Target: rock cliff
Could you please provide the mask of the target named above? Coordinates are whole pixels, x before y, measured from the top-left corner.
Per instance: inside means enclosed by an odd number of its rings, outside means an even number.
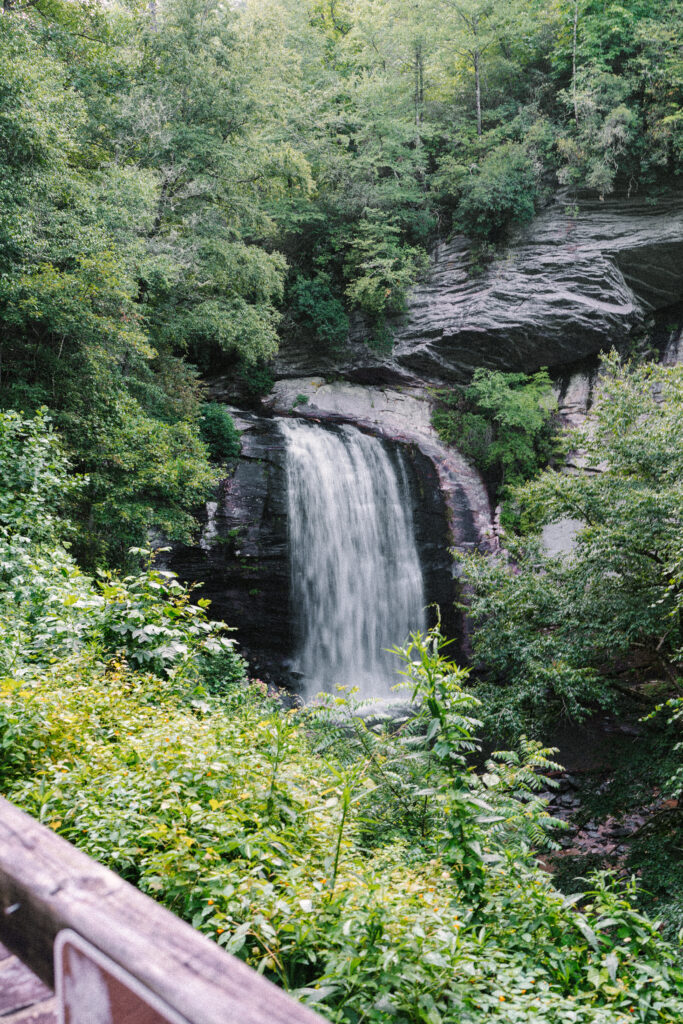
[[[164,563],[187,582],[203,582],[201,596],[211,599],[211,614],[235,626],[241,649],[248,656],[254,673],[271,682],[297,684],[288,676],[287,663],[294,653],[296,638],[291,604],[285,463],[285,440],[276,418],[232,411],[241,437],[241,454],[235,463],[232,474],[223,480],[214,501],[208,503],[202,514],[203,531],[196,547],[176,545]],[[460,619],[454,608],[455,591],[449,549],[453,540],[452,529],[456,521],[458,539],[465,550],[480,545],[488,504],[483,490],[478,499],[484,503],[478,523],[471,513],[466,495],[453,478],[448,494],[442,490],[439,464],[415,438],[404,433],[395,438],[386,423],[383,429],[370,429],[389,444],[402,444],[412,497],[416,541],[423,573],[427,603],[440,606],[445,631],[455,638],[461,631]],[[362,406],[368,399],[363,388],[349,386],[352,394],[345,397],[347,416],[338,412],[345,396],[336,394],[337,414],[325,416],[321,408],[311,417],[318,420],[359,422]],[[274,400],[276,411],[290,412],[287,398],[280,407]],[[454,494],[459,504],[455,511],[452,499]]]
[[[395,344],[392,353],[381,354],[367,347],[363,323],[356,323],[346,352],[332,357],[289,343],[282,349],[277,366],[278,376],[293,377],[334,371],[357,382],[441,382],[467,380],[477,366],[530,372],[542,366],[561,367],[623,342],[653,312],[683,301],[683,191],[651,202],[639,198],[571,201],[562,195],[488,264],[478,267],[470,246],[462,236],[436,246],[428,278],[413,289],[406,315],[393,323]]]
[[[241,454],[229,476],[222,480],[215,498],[201,512],[202,532],[197,546],[175,545],[166,563],[186,581],[203,583],[199,596],[211,599],[211,615],[237,628],[237,638],[244,652],[249,653],[255,674],[271,675],[271,671],[291,653],[292,627],[289,605],[289,574],[284,440],[274,420],[232,410],[241,439]]]
[[[477,366],[530,372],[544,365],[554,371],[561,415],[567,424],[580,424],[587,415],[597,381],[598,353],[633,337],[653,313],[664,309],[662,324],[683,298],[683,192],[650,204],[640,199],[581,202],[577,207],[562,196],[489,263],[480,267],[463,237],[436,246],[429,277],[413,290],[406,316],[393,323],[395,346],[390,354],[369,349],[363,324],[357,321],[345,352],[329,355],[303,344],[285,344],[276,365],[277,384],[266,402],[266,416],[237,413],[243,455],[207,510],[200,547],[175,550],[172,565],[186,579],[206,580],[203,593],[212,600],[212,612],[234,625],[257,673],[282,682],[286,677],[283,668],[295,642],[290,606],[284,439],[272,414],[301,416],[324,423],[346,422],[403,446],[410,458],[417,536],[429,599],[452,615],[455,587],[448,548],[494,550],[497,544],[487,493],[479,474],[456,452],[441,444],[431,426],[429,385],[468,380]],[[678,361],[683,351],[682,334],[671,328],[660,350],[665,361]],[[546,538],[548,545],[565,551],[575,523]],[[211,397],[229,401],[229,382],[213,381]],[[453,618],[445,624],[453,636],[460,630]]]
[[[415,446],[431,465],[447,511],[451,545],[467,551],[477,547],[487,551],[496,545],[492,534],[490,505],[485,486],[479,474],[457,451],[442,444],[431,424],[431,407],[428,394],[422,389],[361,386],[345,382],[326,383],[320,377],[278,381],[268,399],[268,406],[281,415],[293,414],[319,421],[351,423],[378,436],[410,446]]]

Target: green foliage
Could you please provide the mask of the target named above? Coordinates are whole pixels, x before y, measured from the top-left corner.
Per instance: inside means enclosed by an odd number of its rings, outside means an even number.
[[[194,511],[211,493],[219,476],[209,461],[207,450],[199,438],[196,424],[187,420],[169,424],[148,416],[126,395],[112,409],[113,418],[91,419],[90,450],[83,454],[83,467],[87,470],[90,483],[80,507],[80,514],[89,519],[80,532],[77,550],[86,563],[105,562],[123,563],[129,547],[147,539],[151,531],[167,540],[191,541],[196,527]]]
[[[433,414],[432,422],[443,441],[456,447],[485,473],[497,494],[506,486],[513,486],[535,477],[557,451],[558,431],[554,415],[557,405],[548,373],[544,369],[530,376],[519,373],[507,373],[478,368],[469,387],[438,393],[439,402]]]
[[[681,140],[680,110],[683,99],[680,54],[670,50],[671,33],[683,14],[679,0],[654,5],[646,0],[627,5],[612,3],[605,6],[580,1],[576,6],[577,22],[576,47],[570,43],[568,24],[552,56],[568,82],[557,96],[571,118],[559,135],[560,180],[604,194],[620,188],[644,187],[677,172]],[[576,66],[570,74],[570,62]]]
[[[312,726],[323,735],[319,750],[327,756],[334,749],[337,759],[351,764],[363,809],[364,840],[374,846],[385,844],[390,834],[425,856],[436,855],[453,871],[456,883],[471,900],[476,898],[484,881],[486,864],[498,863],[502,843],[508,851],[513,845],[522,854],[529,843],[554,846],[547,833],[559,824],[547,815],[543,801],[533,797],[536,791],[556,783],[538,772],[560,767],[548,759],[551,752],[521,737],[520,751],[494,754],[481,777],[471,770],[470,757],[481,749],[477,738],[479,700],[465,688],[469,672],[446,660],[442,652],[448,641],[435,629],[426,635],[413,634],[405,647],[393,650],[405,665],[401,687],[408,702],[404,713],[373,721],[371,708],[356,705],[353,696],[321,697],[322,704],[312,710]],[[519,817],[520,803],[526,805],[523,817]]]
[[[683,980],[655,926],[632,907],[635,890],[621,894],[607,879],[599,878],[580,908],[556,892],[530,855],[526,837],[545,816],[536,794],[547,757],[527,746],[526,767],[504,754],[479,777],[463,759],[473,742],[472,698],[459,687],[465,676],[438,655],[439,637],[415,637],[402,653],[419,724],[388,729],[345,718],[356,734],[344,743],[339,721],[328,713],[285,712],[257,686],[231,688],[219,702],[209,697],[193,703],[146,672],[131,672],[120,662],[103,669],[90,659],[50,668],[30,685],[4,682],[0,705],[13,758],[3,780],[13,800],[181,915],[223,946],[340,1024],[368,1020],[502,1020],[624,1024],[635,1012],[645,1024],[676,1019],[682,1011]],[[401,830],[380,843],[380,820],[374,824],[376,845],[367,848],[367,819],[393,813],[385,773],[406,778],[405,794],[417,804],[428,797],[430,830],[423,836],[418,817],[404,817]],[[417,791],[420,766],[429,770],[425,795]],[[343,699],[336,709],[346,717],[349,704]]]
[[[197,660],[219,658],[227,670],[235,642],[224,636],[227,626],[209,621],[206,612],[207,602],[191,603],[190,592],[171,573],[158,571],[150,563],[145,570],[123,578],[101,570],[96,581],[83,574],[60,542],[69,531],[69,524],[57,516],[65,497],[80,481],[67,479],[68,465],[60,441],[42,412],[30,421],[12,412],[0,413],[0,472],[3,484],[12,483],[11,500],[3,502],[0,535],[0,673],[27,679],[62,660],[66,663],[89,652],[103,659],[132,663],[161,678],[198,683]],[[150,552],[134,549],[133,556],[147,558]]]
[[[89,101],[94,101],[92,66],[82,76],[80,91],[73,83],[68,62],[57,46],[46,46],[39,28],[23,17],[9,16],[0,25],[0,113],[8,145],[0,150],[4,219],[0,239],[2,350],[2,402],[31,412],[42,403],[53,410],[78,468],[89,473],[90,483],[78,496],[82,519],[78,548],[92,556],[120,557],[130,544],[142,541],[147,527],[169,526],[171,535],[191,533],[189,507],[207,494],[211,474],[193,422],[177,394],[159,403],[156,396],[169,383],[168,360],[158,359],[162,372],[154,381],[153,352],[138,302],[140,274],[147,259],[141,235],[153,207],[153,176],[126,163],[109,163],[103,150],[93,168],[89,137]],[[175,372],[173,380],[191,395],[192,381]],[[117,486],[116,509],[111,509],[112,494]],[[184,464],[182,484],[175,467]]]
[[[103,571],[97,588],[103,599],[96,623],[98,642],[107,655],[154,673],[159,678],[172,678],[176,683],[194,671],[197,680],[195,660],[214,655],[221,655],[221,669],[231,670],[225,656],[231,654],[234,642],[220,634],[228,628],[223,624],[209,620],[206,613],[208,602],[200,600],[197,605],[190,603],[191,592],[170,572],[157,570],[150,564],[144,571],[122,578]],[[145,556],[150,552],[134,550],[133,554]]]
[[[252,367],[275,354],[286,261],[271,245],[274,226],[265,206],[277,196],[310,189],[307,165],[291,147],[278,145],[260,119],[251,86],[249,47],[236,31],[236,14],[215,3],[211,9],[183,0],[141,17],[121,8],[97,14],[78,5],[53,4],[38,13],[9,4],[0,26],[0,282],[0,325],[2,329],[0,404],[30,413],[43,404],[52,411],[76,467],[90,477],[73,514],[79,521],[78,553],[86,562],[122,562],[129,546],[146,542],[149,531],[189,541],[195,528],[194,510],[209,494],[216,480],[199,433],[201,394],[194,371],[183,361],[187,353],[206,367],[219,353]]]
[[[301,328],[313,335],[324,351],[336,351],[345,344],[349,328],[348,317],[339,298],[334,295],[328,275],[319,274],[311,279],[300,276],[296,278],[290,290],[290,314]]]
[[[238,5],[179,0],[146,11],[49,0],[40,6],[8,0],[0,28],[0,323],[2,331],[0,405],[30,413],[44,405],[51,410],[76,468],[91,479],[78,504],[78,555],[91,563],[122,561],[129,545],[145,543],[148,530],[189,540],[195,506],[207,497],[215,481],[199,436],[202,396],[191,362],[205,372],[234,372],[254,399],[266,391],[280,332],[301,333],[331,353],[345,342],[350,312],[363,315],[368,343],[390,347],[393,317],[403,312],[410,288],[423,272],[432,240],[460,227],[478,244],[471,266],[515,225],[525,223],[558,182],[604,195],[617,188],[656,191],[679,172],[683,147],[683,72],[676,37],[681,1],[616,3],[479,0],[426,0],[417,8],[392,0],[322,4],[314,0],[254,0]],[[133,444],[141,478],[125,450]]]
[[[461,198],[457,207],[456,220],[461,229],[476,238],[491,240],[500,239],[510,227],[527,223],[532,219],[539,196],[538,173],[522,146],[510,143],[492,151],[482,163],[476,173],[462,180],[461,189]]]
[[[148,567],[125,578],[103,572],[97,581],[83,575],[53,538],[24,536],[24,508],[19,501],[7,514],[0,546],[0,779],[10,799],[198,927],[218,943],[341,1024],[367,1020],[503,1020],[624,1024],[636,1012],[645,1024],[677,1019],[683,1011],[683,978],[658,930],[607,880],[599,878],[580,909],[560,895],[534,861],[531,845],[545,843],[554,823],[537,793],[549,784],[550,752],[522,739],[519,750],[493,755],[482,773],[472,767],[480,702],[467,688],[467,672],[444,659],[439,632],[413,636],[399,654],[411,707],[403,719],[359,718],[353,703],[340,696],[315,709],[285,711],[260,682],[248,686],[232,641],[171,574]],[[22,477],[22,491],[49,509],[66,462],[43,418],[19,426],[14,414],[5,414],[4,455],[34,469]]]
[[[532,535],[505,538],[511,562],[466,559],[465,571],[474,596],[472,613],[477,629],[474,639],[475,654],[485,673],[486,702],[496,729],[513,734],[531,720],[535,728],[559,715],[575,719],[607,704],[645,672],[671,686],[681,657],[680,523],[683,519],[680,407],[683,400],[683,371],[654,364],[622,366],[615,354],[604,360],[599,392],[588,425],[571,437],[590,472],[562,473],[550,470],[515,492],[517,521]],[[550,557],[539,544],[537,533],[543,526],[569,519],[578,530],[571,556]]]
[[[373,319],[381,321],[385,314],[399,312],[405,308],[408,288],[427,267],[427,256],[423,249],[399,244],[399,227],[390,222],[379,220],[375,221],[362,221],[357,227],[355,236],[350,239],[345,264],[346,276],[351,279],[345,291],[353,306],[359,308]]]
[[[254,366],[245,366],[243,363],[237,371],[237,377],[247,396],[252,399],[256,399],[268,394],[272,389],[275,382],[275,379],[271,370],[268,366],[262,363],[258,363]]]
[[[65,525],[61,518],[70,494],[78,491],[84,482],[70,474],[70,466],[62,445],[55,433],[45,410],[41,408],[33,419],[24,418],[14,411],[0,412],[0,529],[6,539],[30,534],[35,541],[54,541],[64,533]]]
[[[218,403],[205,403],[202,407],[202,417],[200,423],[202,438],[208,449],[213,459],[223,461],[237,457],[240,452],[240,444],[239,433],[236,428],[233,420],[226,408]]]
[[[561,183],[594,189],[601,197],[613,191],[627,154],[633,147],[639,127],[637,114],[623,102],[629,85],[616,75],[592,70],[577,75],[577,91],[574,99],[580,119],[573,135],[558,139],[558,148],[565,164],[558,174]]]
[[[683,725],[683,698],[678,697],[667,702],[667,710],[669,713],[668,724],[676,727],[679,736]],[[673,796],[678,797],[683,790],[683,765],[679,765],[677,769],[667,781],[668,791]],[[683,750],[683,740],[675,743],[674,752],[678,754]]]

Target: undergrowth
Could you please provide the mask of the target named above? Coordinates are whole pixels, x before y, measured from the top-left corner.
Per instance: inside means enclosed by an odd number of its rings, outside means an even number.
[[[318,706],[286,711],[259,681],[249,683],[233,641],[177,579],[154,568],[143,551],[133,553],[143,566],[128,576],[84,576],[60,541],[64,526],[58,511],[70,467],[44,418],[27,423],[12,414],[0,414],[0,473],[19,484],[0,510],[0,781],[5,796],[188,921],[225,948],[339,1024],[397,1021],[401,1024],[478,1024],[488,1019],[529,1024],[613,1024],[680,1021],[683,1016],[683,976],[658,926],[638,910],[636,889],[600,873],[586,883],[587,891],[566,898],[539,867],[533,850],[552,843],[556,826],[539,794],[549,786],[553,752],[522,738],[518,748],[492,756],[481,771],[472,767],[482,706],[466,686],[467,672],[445,659],[440,633],[414,634],[396,653],[402,665],[406,713],[391,720],[356,704],[352,691],[325,698]],[[30,536],[34,509],[40,508],[40,531]]]

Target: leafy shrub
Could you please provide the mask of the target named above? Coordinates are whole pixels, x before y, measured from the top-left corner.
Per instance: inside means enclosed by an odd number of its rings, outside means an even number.
[[[63,515],[69,495],[78,491],[83,483],[83,479],[70,474],[70,464],[61,441],[54,431],[46,409],[39,409],[32,419],[12,410],[0,412],[0,527],[6,535],[29,534],[36,540],[53,540],[69,530]]]
[[[184,917],[223,946],[341,1024],[369,1021],[516,1021],[525,1024],[622,1024],[635,1018],[648,1023],[678,1019],[683,1009],[683,980],[655,926],[607,878],[598,878],[578,909],[576,896],[565,900],[535,863],[528,844],[536,822],[543,836],[548,815],[535,791],[543,785],[543,751],[500,756],[479,775],[466,762],[474,737],[476,700],[462,688],[466,674],[441,658],[438,636],[415,636],[402,654],[416,721],[383,725],[355,720],[346,698],[332,698],[321,712],[285,712],[257,686],[236,688],[220,701],[210,698],[192,706],[147,674],[114,667],[103,677],[85,662],[65,673],[56,665],[33,685],[13,690],[13,706],[39,698],[43,719],[33,730],[44,745],[39,775],[29,764],[11,776],[9,796],[53,828]],[[396,822],[381,842],[382,821]],[[395,810],[405,800],[419,812]],[[368,846],[368,818],[375,838]],[[427,825],[419,810],[427,802]]]
[[[258,362],[254,365],[248,364],[241,365],[237,375],[247,396],[252,399],[257,399],[267,394],[272,390],[275,380],[270,368],[263,362]]]
[[[476,238],[494,240],[499,240],[511,226],[526,223],[531,220],[534,214],[539,193],[536,169],[522,145],[509,143],[492,151],[484,160],[477,171],[461,181],[462,194],[456,210],[456,221],[462,230]]]
[[[425,250],[419,247],[405,245],[401,240],[399,228],[388,220],[379,217],[358,223],[354,234],[348,239],[348,248],[344,266],[348,283],[346,293],[352,305],[381,325],[386,315],[403,311],[406,306],[407,294],[410,287],[427,268],[428,260]]]
[[[244,658],[239,655],[234,646],[222,644],[222,649],[209,651],[195,656],[194,661],[199,686],[211,696],[224,697],[233,692],[235,688],[244,685],[247,679],[248,665]]]
[[[332,291],[329,275],[322,273],[313,278],[298,276],[291,287],[291,303],[290,312],[295,321],[305,330],[311,333],[322,346],[324,350],[333,351],[339,349],[346,342],[349,326],[348,317],[341,301]]]
[[[227,629],[225,624],[210,620],[206,612],[209,602],[201,599],[197,604],[190,603],[191,590],[182,584],[173,573],[155,569],[150,563],[145,570],[123,578],[108,572],[101,572],[98,588],[103,600],[93,624],[98,641],[109,656],[115,655],[160,677],[185,678],[188,674],[197,679],[195,659],[218,656],[223,664],[232,651],[235,641],[224,636]],[[149,552],[140,550],[133,552],[147,557]]]
[[[681,663],[683,598],[680,524],[683,520],[683,422],[680,411],[683,400],[683,369],[652,364],[623,365],[615,353],[604,359],[599,389],[588,424],[569,435],[572,448],[580,451],[590,472],[571,474],[550,470],[514,491],[520,535],[505,538],[510,561],[467,558],[462,562],[471,592],[475,655],[485,681],[482,696],[491,717],[488,724],[513,735],[520,729],[541,729],[560,715],[575,720],[615,702],[626,684],[644,679],[670,688]],[[542,527],[569,519],[578,525],[571,557],[550,557],[540,542]]]
[[[1,690],[0,709],[0,783],[5,787],[14,779],[24,777],[37,770],[49,747],[49,725],[43,713],[39,696],[22,687],[18,681],[6,679],[0,683]]]
[[[85,503],[80,509],[81,525],[77,537],[79,558],[88,566],[104,564],[128,565],[129,548],[144,544],[151,532],[160,533],[170,541],[192,542],[197,530],[196,508],[210,496],[220,477],[216,467],[210,464],[207,450],[200,437],[199,425],[194,418],[168,423],[147,415],[136,400],[113,391],[107,416],[88,421],[92,451],[85,461],[90,484],[83,492]]]
[[[486,475],[497,495],[503,488],[534,478],[548,463],[558,448],[558,427],[554,415],[557,405],[548,373],[544,369],[531,376],[520,373],[505,373],[478,368],[469,387],[437,394],[440,401],[433,414],[432,422],[443,441],[456,447]]]
[[[469,756],[481,749],[477,738],[479,699],[465,687],[470,672],[446,660],[442,651],[447,643],[436,628],[426,635],[414,633],[405,647],[393,650],[405,665],[401,690],[407,690],[408,704],[404,714],[369,726],[352,699],[321,695],[322,704],[312,711],[312,727],[322,729],[323,749],[327,752],[336,745],[337,758],[363,763],[365,783],[370,782],[363,804],[368,839],[383,845],[389,833],[423,848],[423,855],[438,854],[455,872],[462,891],[473,895],[483,883],[484,862],[483,847],[497,844],[504,832],[508,844],[525,844],[527,840],[543,845],[554,845],[548,834],[557,823],[546,814],[544,802],[533,799],[533,792],[556,783],[537,772],[560,768],[548,758],[551,752],[521,738],[521,753],[505,752],[487,762],[487,773],[480,777],[469,768]],[[519,816],[520,802],[526,805],[524,818]],[[509,830],[502,823],[515,823]],[[506,802],[512,791],[515,799]],[[491,852],[488,862],[496,859]]]
[[[200,425],[202,439],[207,446],[213,459],[223,461],[237,457],[240,453],[240,442],[239,433],[229,412],[224,406],[217,403],[206,403],[202,405]]]
[[[166,679],[172,678],[189,686],[197,682],[196,660],[200,657],[207,672],[211,658],[221,659],[224,671],[231,679],[242,671],[242,662],[233,652],[235,641],[226,636],[227,626],[207,618],[208,601],[191,602],[191,593],[172,573],[156,570],[149,561],[145,569],[124,577],[101,569],[96,580],[82,573],[58,539],[69,527],[56,515],[60,501],[74,484],[67,478],[68,466],[59,439],[42,413],[28,421],[11,412],[0,414],[0,481],[12,490],[0,496],[0,673],[17,678],[31,678],[59,659],[67,660],[95,651],[100,657],[122,659]],[[133,557],[149,559],[150,551],[133,548]]]

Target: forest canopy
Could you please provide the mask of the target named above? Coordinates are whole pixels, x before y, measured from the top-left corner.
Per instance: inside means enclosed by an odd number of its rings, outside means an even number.
[[[372,344],[389,344],[387,317],[400,312],[436,238],[461,229],[486,253],[532,216],[559,186],[603,196],[615,190],[655,197],[679,173],[683,136],[683,58],[677,33],[683,17],[680,0],[623,4],[576,0],[372,0],[251,0],[243,4],[173,0],[152,4],[6,0],[0,20],[0,403],[30,413],[43,404],[51,410],[88,485],[78,496],[78,552],[88,563],[124,561],[127,549],[157,531],[172,539],[189,539],[195,526],[191,510],[208,494],[216,478],[200,429],[203,372],[220,369],[254,390],[268,386],[267,366],[283,336],[299,332],[323,351],[344,345],[350,316],[364,316]]]

